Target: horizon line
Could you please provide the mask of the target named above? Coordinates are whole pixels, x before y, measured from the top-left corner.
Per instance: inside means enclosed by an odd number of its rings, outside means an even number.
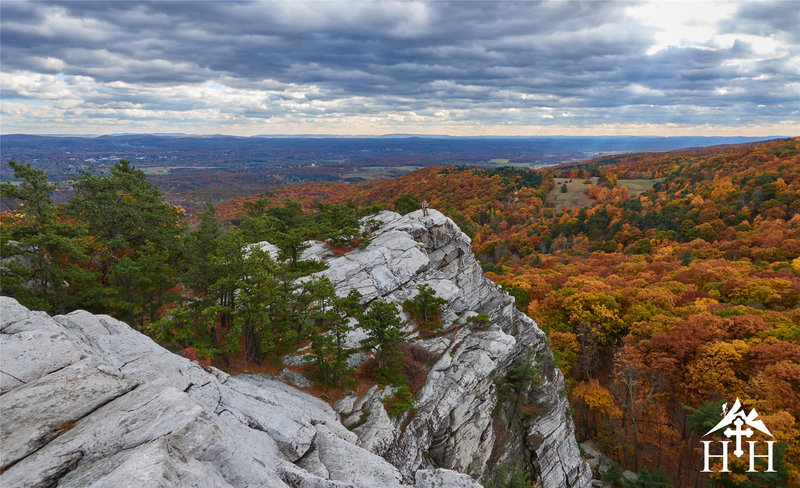
[[[511,139],[534,138],[606,138],[619,137],[675,139],[680,138],[737,139],[744,138],[762,140],[800,137],[800,135],[770,135],[762,136],[740,135],[640,135],[623,133],[606,135],[569,135],[565,134],[549,135],[462,135],[411,133],[361,134],[266,134],[243,135],[210,133],[174,133],[152,132],[132,132],[97,134],[93,133],[32,133],[15,132],[11,133],[1,133],[0,137],[19,136],[95,138],[104,137],[145,136],[176,137],[206,137],[261,138],[455,138],[492,138],[499,139],[506,138]]]

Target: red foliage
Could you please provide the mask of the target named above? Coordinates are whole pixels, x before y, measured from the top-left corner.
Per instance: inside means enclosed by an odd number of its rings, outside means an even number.
[[[211,358],[202,359],[198,359],[196,353],[196,349],[192,347],[186,347],[182,352],[184,357],[192,361],[197,362],[206,372],[211,372]]]

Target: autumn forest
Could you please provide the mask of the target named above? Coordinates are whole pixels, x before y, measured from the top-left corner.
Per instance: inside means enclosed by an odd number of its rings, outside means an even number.
[[[389,204],[425,199],[452,218],[473,240],[473,248],[488,276],[515,297],[517,306],[535,320],[547,333],[569,385],[569,397],[580,436],[593,439],[626,470],[662,469],[675,486],[704,486],[708,475],[700,473],[700,438],[718,419],[721,404],[737,399],[757,409],[779,444],[783,470],[773,476],[737,475],[715,481],[721,486],[797,486],[800,482],[800,264],[800,138],[758,144],[607,157],[537,172],[516,169],[430,168],[389,180],[357,185],[312,183],[284,188],[267,195],[276,202],[291,198],[310,208],[318,201],[354,201]],[[585,183],[589,205],[570,208],[558,204],[556,179]],[[633,197],[621,181],[652,180],[652,189]],[[236,204],[222,210],[236,213]]]

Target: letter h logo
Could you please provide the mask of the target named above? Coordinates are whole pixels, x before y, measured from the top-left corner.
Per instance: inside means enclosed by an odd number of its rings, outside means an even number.
[[[728,438],[735,438],[735,449],[733,453],[737,458],[741,458],[744,453],[742,446],[742,437],[750,438],[754,433],[754,429],[773,437],[763,422],[757,419],[758,415],[755,409],[751,410],[749,414],[745,414],[738,397],[731,410],[726,413],[726,403],[722,408],[723,419],[717,425],[704,435],[705,436],[728,426],[722,433]],[[722,468],[719,472],[728,473],[728,446],[732,441],[719,441],[722,446],[722,454],[711,454],[711,447],[712,441],[701,441],[703,448],[704,469],[700,472],[711,472],[710,465],[711,458],[720,458],[722,463]],[[748,440],[749,452],[749,467],[748,472],[756,472],[755,465],[756,458],[763,458],[767,460],[767,472],[774,472],[772,458],[774,441],[765,441],[767,445],[767,454],[756,455],[756,446],[758,442]],[[742,429],[745,424],[749,428]],[[729,428],[732,424],[736,428]]]

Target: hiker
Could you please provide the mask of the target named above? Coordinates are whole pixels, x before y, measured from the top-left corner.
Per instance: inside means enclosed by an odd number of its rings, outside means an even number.
[[[423,216],[428,216],[428,208],[429,206],[427,200],[423,200],[421,205],[422,207],[423,212]]]

